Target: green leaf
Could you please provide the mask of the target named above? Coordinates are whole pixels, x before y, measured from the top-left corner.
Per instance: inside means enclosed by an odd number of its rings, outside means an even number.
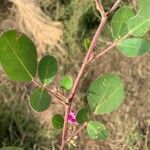
[[[13,146],[10,146],[6,147],[0,148],[0,150],[22,150],[24,149],[17,147]]]
[[[127,39],[126,39],[122,41],[119,43],[118,44],[118,49],[126,56],[130,57],[134,57],[142,55],[147,52],[150,51],[150,43],[148,41],[138,38],[129,38]]]
[[[150,18],[150,11],[149,7],[150,5],[150,1],[148,0],[139,0],[139,14],[137,15],[144,16],[146,18]]]
[[[32,41],[26,36],[23,34],[21,34],[14,30],[13,30],[3,33],[0,37],[0,62],[5,72],[10,79],[18,81],[31,81],[34,77],[36,73],[37,65],[37,53],[36,48]]]
[[[91,42],[88,38],[85,38],[84,41],[83,45],[84,45],[85,50],[88,50],[90,46]]]
[[[71,76],[64,76],[60,81],[60,87],[65,88],[63,89],[70,90],[72,88],[73,84],[73,80]]]
[[[41,60],[38,66],[38,71],[39,77],[42,83],[46,85],[47,84],[51,83],[56,74],[58,70],[57,59],[56,61],[55,57],[48,55],[46,56],[44,56]]]
[[[146,32],[147,33],[150,29],[150,15],[149,11],[150,1],[148,0],[139,0],[139,11],[136,16],[132,17],[128,22],[128,28],[130,32],[130,34],[135,35],[133,36],[139,37],[144,36]]]
[[[105,140],[108,136],[108,132],[103,124],[96,121],[90,121],[87,126],[87,132],[90,138],[92,139]]]
[[[41,88],[38,88],[34,90],[31,95],[30,100],[30,104],[33,109],[38,112],[42,112],[46,110],[49,106],[51,101],[51,97],[50,96],[46,90]]]
[[[60,129],[63,128],[64,120],[63,116],[59,114],[57,114],[53,116],[52,120],[52,124],[56,129]]]
[[[98,115],[100,114],[104,114],[109,113],[117,109],[122,103],[124,99],[124,87],[122,82],[119,76],[111,74],[107,74],[100,77],[91,84],[88,91],[88,102],[91,108],[94,112],[94,113]]]
[[[87,121],[88,121],[89,117],[89,112],[90,112],[88,107],[83,107],[85,108],[82,108],[77,112],[76,119],[79,124],[81,124]]]
[[[133,9],[131,9],[128,7],[124,7],[126,6],[122,7],[115,13],[115,14],[112,19],[111,25],[113,38],[116,39],[120,38],[127,34],[128,32],[128,30],[127,23],[130,18],[134,16],[134,14],[132,10]]]
[[[150,19],[146,19],[142,16],[138,16],[140,15],[136,16],[135,16],[131,18],[128,22],[128,28],[130,32],[130,34],[131,34],[137,37],[141,37],[145,35],[150,29],[150,24],[149,26],[150,22]]]

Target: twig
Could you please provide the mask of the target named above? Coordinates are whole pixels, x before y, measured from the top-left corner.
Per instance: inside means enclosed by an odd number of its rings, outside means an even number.
[[[60,103],[64,104],[68,101],[66,97],[65,97],[61,94],[55,91],[51,90],[45,86],[44,86],[40,84],[34,80],[32,80],[33,83],[39,87],[44,88],[48,91],[48,93],[56,98],[60,101]]]
[[[78,74],[73,85],[73,88],[72,88],[68,99],[69,103],[68,107],[66,107],[65,116],[69,116],[68,115],[70,111],[71,106],[74,96],[76,93],[79,82],[87,65],[90,61],[93,56],[93,50],[95,49],[97,42],[98,39],[100,34],[102,31],[107,21],[107,16],[103,14],[101,14],[102,16],[102,18],[99,26],[94,36],[90,46],[86,55],[83,62]],[[62,140],[61,150],[64,150],[65,144],[65,138],[67,135],[67,129],[68,123],[66,119],[64,121],[63,133]],[[101,11],[102,9],[104,10],[101,5],[98,7],[101,7]]]
[[[96,56],[89,62],[91,63],[95,61],[105,54],[106,53],[116,46],[117,42],[116,41],[114,42],[107,48],[101,52],[102,53],[96,54]]]
[[[65,143],[67,143],[75,136],[87,126],[86,122],[85,124],[84,124],[77,129],[66,141]]]
[[[70,108],[69,110],[69,108],[70,106],[66,104],[65,107],[65,112],[64,123],[63,130],[62,139],[61,146],[60,150],[64,150],[65,146],[65,143],[67,135],[67,128],[68,116]]]
[[[106,11],[106,15],[109,16],[117,9],[121,1],[122,0],[117,0],[112,7],[107,13]]]
[[[95,54],[95,55],[91,61],[89,62],[91,63],[95,61],[105,54],[106,53],[112,49],[121,41],[127,38],[130,34],[130,32],[127,33],[127,34],[120,39],[116,40],[107,48],[100,53],[99,54]]]
[[[86,55],[81,67],[79,72],[77,76],[72,89],[69,97],[69,101],[72,101],[76,92],[76,90],[78,86],[80,79],[85,69],[87,64],[89,63],[89,58],[90,60],[92,56],[90,56],[94,53],[92,53],[95,47],[96,47],[97,41],[99,37],[99,36],[103,29],[107,21],[107,17],[102,17],[101,23],[100,24],[94,36],[89,49]]]
[[[106,13],[102,5],[100,4],[99,0],[95,0],[96,7],[97,9],[100,13],[102,17],[107,15],[106,14]]]
[[[67,138],[67,133],[68,123],[67,118],[70,111],[71,105],[75,95],[76,94],[79,83],[80,80],[86,67],[91,61],[93,58],[93,60],[98,58],[104,54],[115,46],[115,43],[108,48],[103,52],[94,58],[94,50],[96,46],[99,36],[105,26],[106,25],[109,14],[113,12],[118,6],[120,2],[117,0],[116,2],[111,9],[111,11],[107,13],[106,14],[103,8],[103,7],[98,0],[95,0],[96,7],[101,14],[101,21],[97,30],[93,38],[90,46],[82,64],[78,74],[76,78],[70,93],[68,99],[68,103],[70,104],[66,104],[65,115],[64,125],[63,129],[63,133],[61,146],[61,150],[64,150],[65,146],[66,136]],[[80,129],[71,136],[73,136],[79,133],[86,125],[85,124],[82,128],[78,128]]]

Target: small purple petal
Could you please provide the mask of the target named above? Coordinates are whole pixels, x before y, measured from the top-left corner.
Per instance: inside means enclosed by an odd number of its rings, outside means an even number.
[[[75,111],[71,111],[70,114],[69,114],[67,119],[69,123],[74,124],[78,123],[76,121],[76,115]]]

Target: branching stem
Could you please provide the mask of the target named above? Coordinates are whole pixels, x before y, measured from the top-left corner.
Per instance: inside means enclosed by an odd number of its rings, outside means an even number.
[[[65,116],[63,130],[62,139],[61,148],[59,149],[64,150],[65,148],[65,144],[67,143],[76,135],[82,130],[86,127],[86,124],[83,124],[83,125],[79,127],[79,129],[75,132],[66,140],[67,136],[68,124],[67,116],[68,117],[70,111],[71,105],[74,99],[74,97],[76,93],[78,88],[79,82],[85,70],[86,66],[95,60],[99,58],[107,52],[116,46],[116,41],[111,45],[107,48],[101,53],[96,56],[94,56],[94,50],[96,46],[98,39],[105,26],[107,22],[108,17],[116,10],[121,1],[122,0],[117,0],[115,4],[112,7],[109,12],[105,12],[103,7],[99,1],[97,0],[95,0],[96,8],[97,8],[101,15],[101,21],[95,34],[93,37],[91,44],[85,57],[82,64],[78,74],[75,80],[72,88],[68,98],[68,103],[66,104],[65,111]]]

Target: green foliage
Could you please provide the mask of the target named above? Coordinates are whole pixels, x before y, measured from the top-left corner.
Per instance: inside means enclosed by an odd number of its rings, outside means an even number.
[[[98,115],[100,114],[104,114],[112,112],[112,111],[117,109],[122,103],[124,99],[124,87],[122,82],[120,78],[116,75],[111,74],[107,74],[100,77],[97,80],[93,81],[89,88],[88,93],[88,102],[91,108],[94,112],[94,113]]]
[[[128,23],[128,28],[131,34],[137,37],[139,37],[144,36],[147,31],[149,31],[150,27],[149,29],[149,23],[150,23],[147,19],[145,20],[146,19],[142,16],[138,16],[140,15],[136,16],[135,16],[130,19]]]
[[[57,114],[53,116],[52,120],[52,124],[56,129],[60,129],[63,128],[64,120],[63,116],[59,114]]]
[[[76,121],[80,124],[84,123],[84,122],[88,121],[89,117],[89,112],[90,112],[88,107],[83,107],[85,108],[81,108],[77,113],[76,117]]]
[[[108,132],[103,124],[96,121],[90,121],[87,126],[87,132],[90,138],[92,139],[105,140],[108,136]]]
[[[10,30],[2,34],[0,38],[0,62],[5,72],[8,76],[10,79],[18,81],[31,81],[35,75],[36,74],[37,64],[37,55],[36,48],[33,43],[29,38],[24,35],[20,35],[20,33],[16,33],[18,32],[14,30]]]
[[[128,34],[131,34],[137,37],[140,37],[146,35],[144,34],[150,30],[150,18],[149,9],[150,1],[146,0],[139,0],[139,11],[135,16],[132,10],[128,7],[122,7],[117,11],[113,17],[112,22],[112,27],[113,37],[116,39],[120,37],[122,37]]]
[[[112,29],[112,34],[114,38],[114,39],[118,39],[122,37],[128,33],[128,30],[127,23],[130,18],[133,17],[134,13],[133,13],[132,9],[131,9],[128,7],[124,7],[126,6],[122,7],[115,13],[115,14],[112,19],[111,27]]]
[[[73,84],[73,80],[71,76],[64,76],[60,81],[60,87],[65,88],[63,89],[70,90],[72,88]]]
[[[146,17],[144,18],[149,18],[150,19],[149,9],[150,3],[150,1],[148,0],[138,0],[139,2],[139,15]]]
[[[21,148],[13,146],[8,146],[10,147],[6,147],[0,148],[0,150],[24,150]]]
[[[132,10],[128,7],[122,7],[117,11],[112,20],[112,29],[114,38],[116,39],[120,37],[122,37],[117,45],[118,49],[126,56],[131,57],[139,56],[150,50],[150,46],[149,42],[139,38],[132,38],[124,39],[130,35],[132,35],[136,37],[140,37],[145,35],[150,29],[150,14],[147,12],[149,11],[148,6],[150,5],[150,1],[146,0],[139,0],[139,9],[138,13],[134,16]]]
[[[88,38],[85,38],[83,44],[86,51],[89,49],[91,42]]]
[[[139,56],[145,53],[146,52],[150,51],[150,43],[145,40],[138,38],[129,38],[124,40],[118,44],[118,47],[123,54],[129,57],[132,57]]]
[[[150,1],[148,0],[139,0],[139,11],[136,16],[135,16],[129,20],[128,24],[128,28],[131,34],[137,37],[140,37],[146,35],[144,34],[150,30],[150,15],[149,11]]]
[[[30,100],[30,104],[33,109],[38,112],[41,112],[46,110],[49,106],[51,101],[51,97],[50,96],[46,90],[41,88],[38,88],[34,90],[31,95]]]
[[[87,133],[91,139],[96,139],[103,140],[108,137],[108,132],[103,124],[95,121],[89,121],[92,118],[96,115],[105,114],[109,113],[115,110],[122,104],[124,96],[124,87],[122,82],[120,78],[116,75],[108,74],[104,75],[93,82],[89,88],[87,98],[90,106],[93,112],[91,114],[91,118],[89,118],[89,108],[83,108],[78,111],[76,117],[77,122],[81,124],[85,122],[88,122],[87,127]],[[112,20],[112,33],[114,39],[120,39],[117,46],[124,55],[131,57],[137,56],[141,55],[150,50],[150,44],[146,41],[142,39],[138,38],[132,38],[124,39],[130,35],[137,36],[142,36],[150,30],[150,18],[148,5],[150,2],[147,0],[139,0],[140,7],[138,12],[136,16],[134,16],[133,10],[128,7],[121,7],[115,14]],[[0,38],[0,46],[2,50],[2,53],[0,53],[0,61],[4,70],[9,77],[14,80],[19,81],[31,81],[35,77],[37,66],[37,54],[36,49],[33,43],[24,35],[19,35],[16,31],[12,30],[3,34]],[[83,2],[79,0],[71,1],[70,0],[69,5],[74,4],[81,2],[85,6],[81,9],[77,8],[79,7],[74,8],[69,6],[70,13],[67,18],[67,21],[64,21],[65,27],[67,31],[66,37],[67,36],[72,40],[65,42],[69,45],[70,44],[73,50],[74,48],[73,44],[84,39],[84,46],[87,51],[90,45],[90,41],[85,38],[86,33],[89,34],[89,30],[99,23],[94,13],[93,8],[89,3],[90,1]],[[39,63],[38,70],[39,77],[41,82],[45,85],[50,84],[54,78],[58,70],[57,60],[52,56],[48,55],[43,57]],[[31,95],[30,102],[31,107],[36,111],[39,112],[45,111],[49,106],[51,101],[51,98],[48,92],[45,88],[38,88],[33,91]],[[59,114],[55,114],[52,119],[52,125],[57,129],[63,128],[64,120],[63,116]],[[73,84],[73,80],[71,76],[64,76],[60,82],[60,87],[61,87],[67,90],[71,89]],[[67,5],[66,1],[64,5]],[[84,10],[84,13],[81,11]]]
[[[38,67],[38,71],[39,77],[42,83],[46,85],[47,84],[51,83],[56,74],[58,70],[57,59],[56,61],[55,57],[48,55],[46,56],[44,56],[41,60]]]

